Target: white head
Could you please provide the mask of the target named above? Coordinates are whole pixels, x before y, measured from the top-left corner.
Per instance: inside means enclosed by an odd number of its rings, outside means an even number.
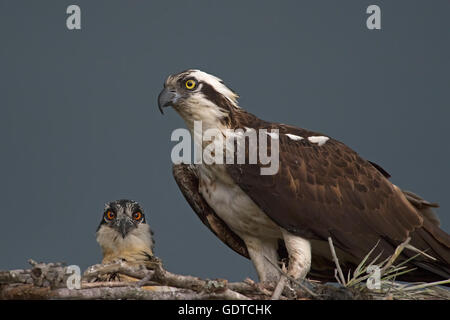
[[[223,122],[227,117],[232,108],[238,108],[237,101],[238,95],[224,84],[222,80],[214,76],[198,70],[190,69],[174,75],[170,75],[164,83],[164,88],[161,92],[158,98],[159,111],[163,112],[164,107],[171,106],[179,113],[189,126],[195,121],[201,120],[205,123]]]

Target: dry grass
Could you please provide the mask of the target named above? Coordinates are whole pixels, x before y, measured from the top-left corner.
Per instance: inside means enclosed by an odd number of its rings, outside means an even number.
[[[409,244],[410,238],[398,246],[393,254],[383,261],[379,261],[381,254],[372,257],[374,251],[378,244],[378,242],[364,258],[354,271],[348,273],[347,277],[344,276],[334,249],[332,238],[328,238],[331,252],[336,265],[335,273],[335,277],[338,283],[344,288],[355,289],[365,292],[371,299],[383,299],[402,300],[407,299],[422,300],[437,299],[450,300],[450,290],[439,286],[446,284],[450,284],[450,279],[431,283],[404,283],[396,282],[395,279],[399,276],[414,270],[407,267],[407,264],[412,260],[421,255],[431,258],[426,253],[415,248]],[[374,266],[379,272],[380,279],[379,288],[373,288],[369,289],[368,284],[369,277],[372,280]],[[419,252],[414,256],[397,264],[396,262],[401,253],[406,248]]]

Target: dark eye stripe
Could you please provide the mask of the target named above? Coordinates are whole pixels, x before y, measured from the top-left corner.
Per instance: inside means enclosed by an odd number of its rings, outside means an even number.
[[[230,110],[231,109],[230,104],[227,98],[226,98],[221,94],[214,89],[210,84],[202,82],[202,85],[200,90],[204,95],[207,99],[211,101],[219,107],[226,110]]]

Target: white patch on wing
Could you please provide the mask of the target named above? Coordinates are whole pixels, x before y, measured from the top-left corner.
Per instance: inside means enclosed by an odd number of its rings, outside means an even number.
[[[323,145],[329,140],[329,137],[321,136],[311,136],[307,139],[312,143],[318,144],[318,146],[322,146]]]
[[[273,139],[278,139],[279,137],[277,133],[273,132],[264,132],[268,135]]]
[[[304,139],[303,137],[291,134],[284,134],[287,136],[292,140],[297,141],[303,140]]]

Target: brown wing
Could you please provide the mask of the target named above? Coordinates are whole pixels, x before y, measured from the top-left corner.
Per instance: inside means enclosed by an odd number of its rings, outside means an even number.
[[[402,190],[403,193],[406,198],[416,209],[423,217],[427,219],[434,224],[439,227],[440,225],[440,221],[438,217],[432,208],[437,208],[440,206],[436,203],[431,203],[427,201],[418,195],[410,191]],[[367,161],[371,164],[385,177],[388,179],[391,178],[391,175],[379,165],[371,161]]]
[[[177,164],[179,165],[173,165],[173,175],[184,197],[201,220],[214,234],[228,246],[236,252],[245,257],[249,258],[248,252],[245,244],[242,239],[231,230],[206,202],[198,190],[199,182],[195,165]]]
[[[266,214],[280,226],[297,235],[311,239],[325,240],[331,236],[337,247],[353,256],[357,264],[379,240],[379,249],[383,251],[383,257],[391,254],[397,245],[404,241],[408,236],[412,236],[412,244],[447,263],[450,263],[450,237],[433,224],[427,224],[426,229],[422,228],[425,220],[407,200],[399,188],[390,183],[380,170],[338,141],[331,139],[321,146],[308,141],[307,137],[320,134],[285,125],[263,123],[266,128],[279,128],[280,168],[276,175],[260,175],[260,165],[228,165],[227,170],[234,180]],[[294,141],[287,137],[285,133],[301,136],[306,139]]]

